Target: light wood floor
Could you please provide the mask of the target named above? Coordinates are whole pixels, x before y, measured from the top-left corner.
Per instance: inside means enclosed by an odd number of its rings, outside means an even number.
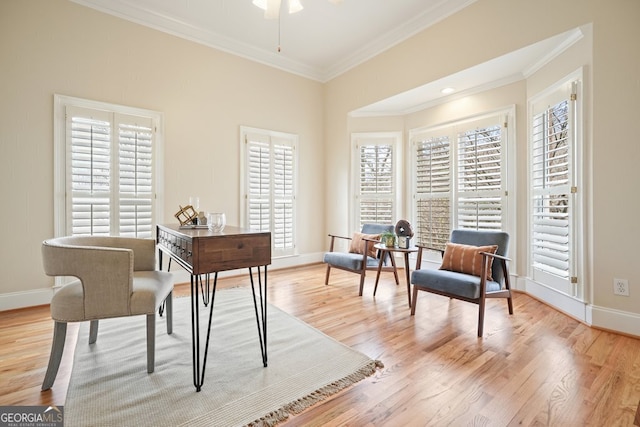
[[[418,426],[466,425],[483,426],[548,426],[633,426],[640,397],[640,340],[590,328],[521,293],[515,295],[513,316],[508,316],[505,300],[489,300],[483,339],[476,338],[477,306],[420,292],[416,316],[411,318],[402,274],[400,286],[396,286],[390,273],[384,273],[376,297],[372,297],[374,272],[368,276],[363,297],[357,296],[358,276],[334,269],[329,287],[324,285],[324,264],[300,268],[269,272],[269,302],[334,338],[384,363],[385,367],[372,376],[292,418],[283,425]],[[63,405],[69,378],[77,325],[70,325],[63,361],[53,389],[42,393],[40,387],[47,365],[53,326],[47,306],[0,313],[0,405]],[[248,286],[248,279],[243,276],[221,280],[219,287]],[[176,286],[176,296],[189,295],[188,286]]]

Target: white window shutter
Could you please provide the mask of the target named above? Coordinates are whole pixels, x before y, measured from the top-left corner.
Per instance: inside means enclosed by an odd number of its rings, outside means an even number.
[[[275,140],[273,146],[273,194],[273,204],[274,214],[273,223],[274,227],[272,235],[275,250],[284,250],[294,247],[293,230],[294,232],[294,218],[293,214],[294,202],[294,151],[293,146],[285,141],[279,141]]]
[[[358,193],[359,207],[359,229],[365,223],[373,223],[390,224],[394,223],[394,203],[395,193],[394,170],[394,154],[393,145],[372,143],[359,145],[359,158],[358,162],[359,168]]]
[[[67,153],[69,160],[67,164],[67,228],[71,235],[109,235],[111,231],[111,214],[110,207],[111,203],[112,153],[112,137],[113,129],[110,115],[99,111],[94,111],[77,108],[67,108]]]
[[[436,136],[432,137],[422,137],[414,139],[415,179],[415,202],[416,224],[414,232],[417,234],[417,243],[430,247],[443,249],[449,238],[451,227],[451,155],[450,142],[448,136]]]
[[[119,204],[117,208],[118,222],[119,227],[118,234],[122,236],[145,238],[151,238],[154,234],[153,196],[154,196],[153,127],[152,119],[130,116],[116,115],[118,128],[118,148]]]
[[[533,198],[532,203],[532,264],[534,271],[534,278],[544,283],[558,279],[568,282],[570,275],[570,255],[571,248],[570,229],[572,210],[570,156],[571,152],[570,137],[570,101],[566,99],[536,114],[533,119],[532,130],[532,153],[531,157]]]
[[[502,230],[502,196],[503,192],[502,171],[502,134],[500,125],[491,126],[469,130],[458,133],[458,156],[457,169],[458,173],[457,222],[457,227],[478,230]]]

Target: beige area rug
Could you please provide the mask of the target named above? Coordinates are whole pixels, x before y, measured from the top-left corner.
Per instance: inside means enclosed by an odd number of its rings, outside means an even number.
[[[297,319],[270,305],[268,309],[268,367],[263,367],[251,292],[247,287],[216,291],[211,340],[205,378],[201,392],[197,393],[193,385],[191,343],[190,298],[174,298],[174,326],[172,335],[167,335],[165,319],[157,316],[155,373],[146,373],[146,329],[144,316],[100,321],[98,340],[93,346],[88,344],[88,321],[81,326],[65,406],[65,426],[217,426],[272,425],[369,376],[382,364],[344,345]],[[208,309],[200,310],[202,342],[205,336]]]

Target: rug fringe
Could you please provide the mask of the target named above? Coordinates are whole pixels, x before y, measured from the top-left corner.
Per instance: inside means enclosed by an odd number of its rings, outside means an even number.
[[[372,375],[378,369],[384,368],[384,364],[379,360],[373,360],[355,372],[341,379],[335,381],[315,391],[308,395],[289,403],[278,409],[246,425],[246,427],[272,427],[285,420],[291,415],[295,415],[300,413],[306,409],[334,394]]]

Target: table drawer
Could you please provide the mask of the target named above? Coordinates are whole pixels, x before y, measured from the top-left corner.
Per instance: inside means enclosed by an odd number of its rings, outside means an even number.
[[[164,247],[176,256],[190,264],[191,264],[193,251],[191,239],[176,236],[163,230],[159,230],[158,235],[158,244]]]

